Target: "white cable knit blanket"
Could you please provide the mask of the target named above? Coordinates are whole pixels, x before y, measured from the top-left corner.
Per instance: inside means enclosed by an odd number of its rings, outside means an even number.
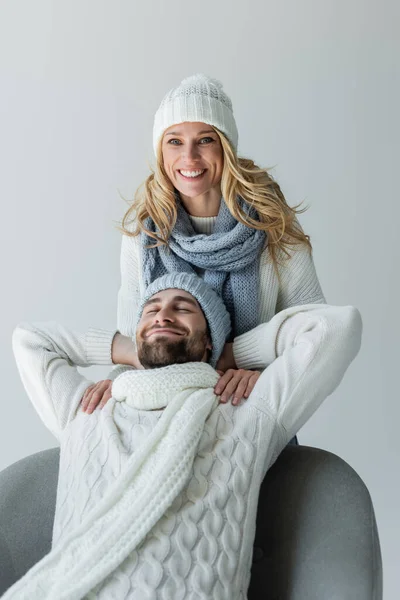
[[[189,477],[206,419],[218,402],[213,390],[218,378],[216,371],[206,363],[189,363],[160,369],[125,372],[113,382],[113,397],[119,401],[124,401],[138,409],[149,410],[166,408],[150,435],[141,446],[129,459],[124,470],[97,505],[83,522],[57,545],[3,596],[3,600],[70,600],[82,598],[95,586],[106,578],[141,542],[163,515],[183,488]]]

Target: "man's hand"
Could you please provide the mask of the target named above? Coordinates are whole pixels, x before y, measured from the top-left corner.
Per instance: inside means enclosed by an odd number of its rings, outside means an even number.
[[[232,405],[238,405],[243,397],[247,399],[252,391],[261,373],[258,371],[239,369],[228,369],[224,374],[222,371],[216,370],[221,376],[214,389],[215,394],[221,396],[221,402],[226,403],[229,398],[233,396]]]
[[[128,365],[138,369],[142,368],[142,367],[138,359],[135,346],[131,338],[123,335],[119,333],[116,333],[113,339],[111,351],[111,357],[114,364]]]
[[[111,397],[112,380],[107,379],[99,382],[88,387],[85,392],[81,402],[83,412],[91,413],[95,410],[97,406],[101,409]]]
[[[131,338],[124,336],[117,332],[113,339],[111,351],[112,362],[115,364],[129,365],[135,368],[143,368],[138,360],[135,347]],[[111,397],[112,380],[106,379],[99,382],[88,387],[85,392],[81,402],[82,410],[89,414],[93,412],[98,405],[102,409]]]
[[[222,353],[217,363],[216,370],[219,370],[225,372],[229,369],[238,369],[234,358],[233,347],[233,343],[227,342],[225,345]]]

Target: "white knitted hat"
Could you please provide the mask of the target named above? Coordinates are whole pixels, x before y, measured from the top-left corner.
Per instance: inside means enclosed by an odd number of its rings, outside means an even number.
[[[183,80],[178,87],[171,89],[163,99],[155,115],[153,130],[153,146],[156,156],[158,143],[164,131],[172,125],[185,122],[201,122],[214,126],[224,133],[236,151],[238,140],[238,133],[232,109],[232,102],[222,88],[222,83],[203,74],[196,74]]]

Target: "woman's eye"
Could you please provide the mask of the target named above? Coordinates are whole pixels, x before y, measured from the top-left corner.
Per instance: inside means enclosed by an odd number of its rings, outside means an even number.
[[[168,144],[173,145],[179,145],[181,144],[180,140],[176,139],[172,139],[168,141]]]
[[[200,142],[201,144],[206,143],[214,142],[214,139],[210,137],[204,137],[206,138],[201,138]]]

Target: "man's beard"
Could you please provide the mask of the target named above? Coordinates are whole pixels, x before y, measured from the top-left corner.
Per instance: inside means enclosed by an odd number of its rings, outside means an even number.
[[[145,369],[159,368],[173,364],[180,364],[190,362],[198,362],[203,359],[208,341],[208,335],[203,331],[195,331],[191,336],[175,341],[169,341],[167,337],[156,338],[151,343],[144,340],[138,342],[137,352],[139,361]]]

